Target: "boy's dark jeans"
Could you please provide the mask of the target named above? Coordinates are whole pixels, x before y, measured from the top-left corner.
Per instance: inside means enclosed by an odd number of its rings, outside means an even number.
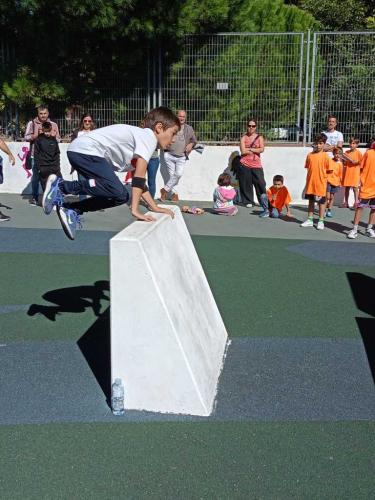
[[[121,205],[128,201],[129,196],[124,186],[116,175],[112,167],[104,158],[100,157],[67,151],[69,161],[74,169],[83,177],[83,180],[71,181],[62,181],[60,184],[61,191],[65,194],[86,194],[91,196],[91,198],[63,205],[67,207],[74,209],[80,212],[96,211],[105,208]]]

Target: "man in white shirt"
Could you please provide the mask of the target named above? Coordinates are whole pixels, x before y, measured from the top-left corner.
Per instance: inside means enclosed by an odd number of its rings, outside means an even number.
[[[132,182],[132,198],[131,209],[133,216],[139,220],[148,221],[155,220],[152,216],[143,214],[138,210],[141,196],[151,211],[165,213],[173,216],[173,212],[156,205],[148,190],[145,180],[147,165],[157,146],[164,148],[170,147],[180,127],[178,119],[170,109],[165,107],[159,107],[150,111],[143,120],[144,128],[127,125],[113,125],[94,130],[75,139],[68,147],[67,156],[73,168],[82,176],[84,180],[66,181],[54,175],[49,176],[43,198],[43,209],[46,214],[50,214],[55,205],[63,229],[68,238],[74,239],[77,225],[80,225],[80,215],[85,212],[98,210],[123,204],[128,201],[129,195],[124,185],[116,175],[115,171],[124,171],[135,170],[130,161],[136,159],[135,173]],[[91,198],[67,204],[63,201],[66,194],[88,194]]]
[[[324,151],[330,152],[336,147],[342,148],[344,140],[342,133],[336,130],[337,124],[337,119],[334,115],[329,115],[327,122],[327,130],[321,132],[328,138],[324,147]]]

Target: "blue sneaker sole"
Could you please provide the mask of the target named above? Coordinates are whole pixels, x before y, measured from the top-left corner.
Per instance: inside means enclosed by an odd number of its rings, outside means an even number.
[[[72,233],[69,225],[67,220],[66,219],[65,212],[58,207],[57,208],[57,213],[63,230],[65,234],[70,240],[74,240],[75,238],[75,234]]]

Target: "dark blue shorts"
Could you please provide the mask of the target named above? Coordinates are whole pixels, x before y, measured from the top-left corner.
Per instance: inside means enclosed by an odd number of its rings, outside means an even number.
[[[373,210],[375,209],[375,198],[366,199],[360,198],[356,206],[356,207],[363,208],[369,208]]]
[[[340,188],[340,186],[333,186],[332,184],[328,183],[327,184],[327,192],[332,193],[330,194],[335,194]]]
[[[316,202],[316,203],[321,204],[325,204],[326,202],[326,196],[318,196],[311,194],[305,194],[305,199]]]

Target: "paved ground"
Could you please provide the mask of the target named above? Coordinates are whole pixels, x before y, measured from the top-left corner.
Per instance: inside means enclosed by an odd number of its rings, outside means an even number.
[[[184,216],[232,341],[220,381],[216,409],[209,419],[128,411],[123,418],[112,417],[107,402],[109,387],[109,301],[103,298],[99,313],[92,308],[92,297],[101,290],[108,294],[108,239],[132,221],[126,206],[85,216],[85,228],[73,243],[64,237],[55,214],[48,217],[17,195],[1,195],[1,203],[10,207],[11,221],[0,225],[0,264],[3,276],[0,297],[0,441],[1,445],[0,472],[1,498],[266,498],[373,498],[375,389],[374,326],[375,241],[363,235],[353,242],[346,238],[354,212],[337,208],[325,231],[298,227],[307,214],[303,207],[293,209],[295,220],[260,220],[256,209],[241,209],[235,218],[218,217],[209,212],[202,217]]]

